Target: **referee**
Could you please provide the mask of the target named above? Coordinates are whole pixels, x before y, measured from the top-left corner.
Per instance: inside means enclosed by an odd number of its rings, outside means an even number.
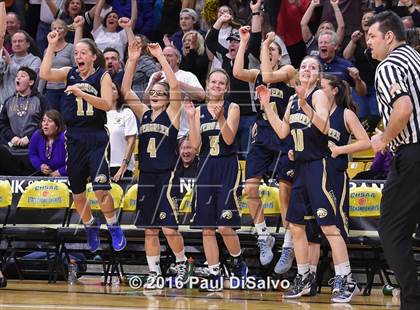
[[[412,235],[415,229],[415,225],[420,213],[420,54],[405,43],[405,35],[403,23],[395,13],[386,11],[374,16],[370,21],[367,44],[372,50],[372,57],[381,61],[376,71],[375,86],[380,110],[382,114],[385,128],[384,132],[373,136],[371,140],[374,151],[379,152],[385,150],[388,146],[395,156],[383,192],[379,233],[385,256],[401,287],[401,310],[420,310],[420,289],[417,277],[417,272],[412,250]]]

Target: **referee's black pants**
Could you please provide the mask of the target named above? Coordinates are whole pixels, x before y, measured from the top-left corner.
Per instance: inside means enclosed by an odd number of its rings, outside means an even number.
[[[420,310],[420,286],[418,281],[416,265],[413,257],[412,246],[412,237],[418,219],[420,214],[420,144],[411,144],[399,148],[397,153],[393,160],[391,169],[388,176],[383,192],[381,207],[381,213],[379,229],[379,233],[385,256],[390,267],[394,272],[401,287],[401,309],[406,310]]]

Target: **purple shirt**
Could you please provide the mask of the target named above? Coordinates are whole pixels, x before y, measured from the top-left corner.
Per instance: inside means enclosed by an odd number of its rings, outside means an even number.
[[[46,142],[45,138],[41,134],[39,128],[31,138],[29,146],[29,158],[33,167],[40,172],[41,168],[41,165],[44,164],[48,165],[52,171],[58,170],[61,176],[67,176],[66,165],[65,158],[66,160],[66,152],[64,142],[64,132],[60,133],[60,135],[53,141],[50,159],[47,158],[46,146]]]

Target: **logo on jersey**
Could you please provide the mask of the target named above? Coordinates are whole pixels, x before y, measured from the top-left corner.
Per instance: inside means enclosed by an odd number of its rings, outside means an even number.
[[[93,95],[96,96],[98,95],[98,90],[96,90],[93,86],[88,83],[78,83],[74,84],[76,86],[81,90],[88,93]]]
[[[316,213],[318,217],[322,219],[323,218],[324,218],[328,215],[328,211],[327,210],[323,208],[318,208],[320,209],[317,209]]]
[[[166,216],[167,216],[165,212],[160,212],[159,218],[162,220],[166,218]]]
[[[233,216],[232,211],[228,210],[227,210],[223,211],[221,218],[222,217],[224,219],[228,220],[232,219]]]
[[[294,176],[294,171],[295,170],[291,169],[287,171],[286,174],[288,177],[293,178]]]
[[[103,174],[99,174],[101,175],[96,176],[94,181],[95,183],[99,183],[102,184],[107,183],[108,179],[106,175]]]
[[[391,96],[391,98],[393,98],[397,95],[401,93],[401,87],[399,83],[395,83],[390,86],[389,92]]]

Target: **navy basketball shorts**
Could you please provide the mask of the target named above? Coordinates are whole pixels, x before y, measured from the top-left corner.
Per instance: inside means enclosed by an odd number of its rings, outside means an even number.
[[[65,133],[67,157],[66,162],[70,188],[74,194],[83,193],[86,189],[86,185],[89,179],[92,183],[93,190],[111,190],[109,170],[109,137],[106,130],[100,130],[89,128],[68,128]]]
[[[241,179],[241,175],[237,155],[226,157],[218,157],[200,158],[196,183],[195,196],[195,208],[193,217],[191,221],[191,227],[196,228],[217,227],[222,226],[231,227],[235,229],[241,227],[241,217],[239,201],[240,201],[240,190],[239,186]]]
[[[179,181],[176,180],[176,175],[174,171],[173,171],[151,173],[147,172],[140,172],[138,183],[137,202],[137,207],[138,215],[135,222],[135,226],[150,228],[171,227],[176,228],[178,227],[177,200],[180,197],[179,192]]]
[[[341,234],[347,233],[347,217],[345,213],[346,196],[348,202],[348,188],[342,173],[338,173],[332,163],[332,159],[327,158],[308,162],[296,162],[295,179],[292,187],[292,191],[286,218],[290,222],[295,224],[306,225],[305,217],[313,215],[318,225],[323,226],[334,225],[339,229]],[[313,229],[314,233],[318,230]]]
[[[275,173],[276,181],[284,181],[292,183],[294,175],[294,162],[289,160],[286,148],[281,147],[277,138],[273,134],[272,130],[269,131],[270,135],[264,133],[268,130],[262,128],[258,131],[257,135],[251,145],[246,161],[245,179],[260,177],[269,173]]]

